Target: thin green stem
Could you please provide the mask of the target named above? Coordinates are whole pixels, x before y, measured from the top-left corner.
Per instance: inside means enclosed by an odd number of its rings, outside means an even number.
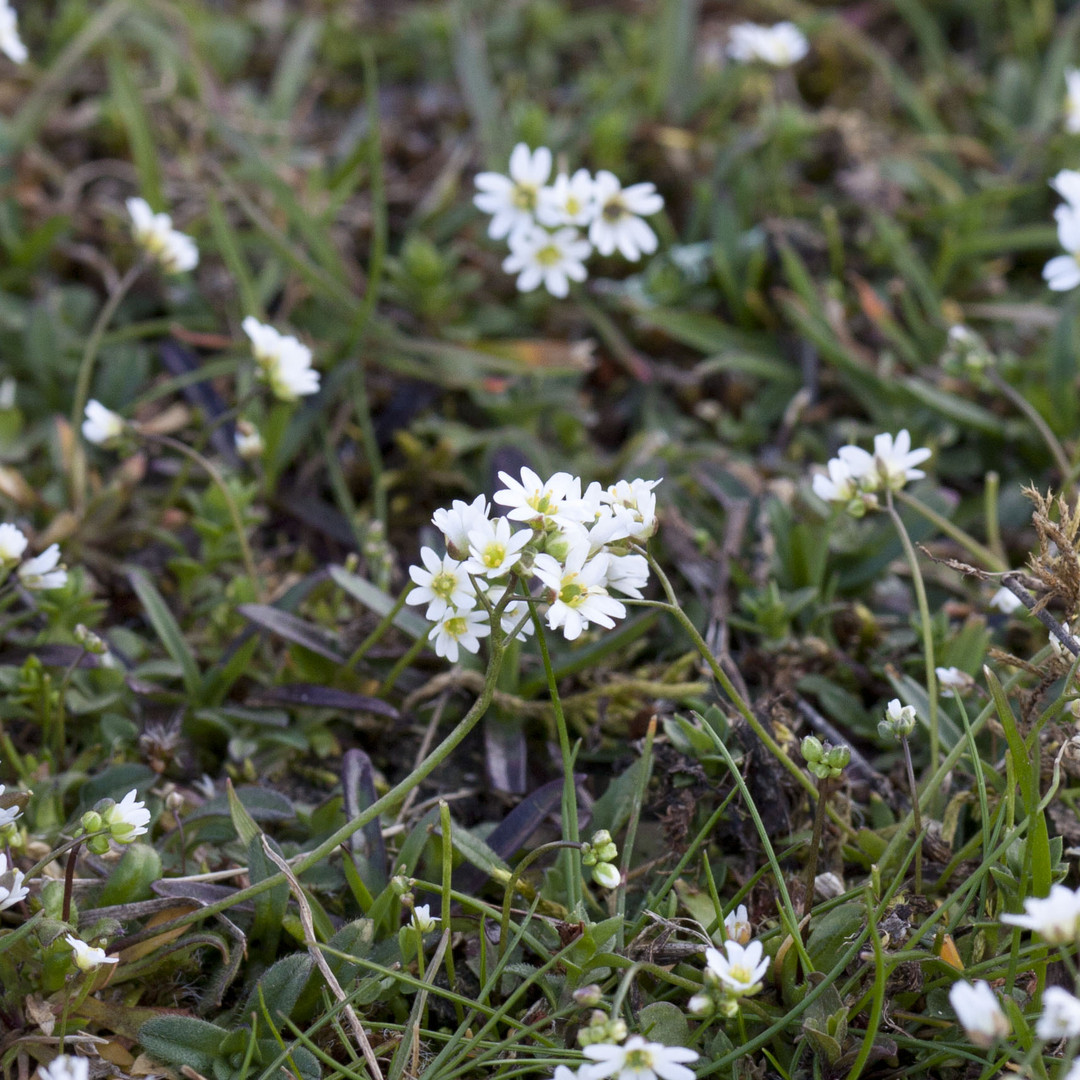
[[[451,927],[452,883],[453,858],[452,823],[449,806],[445,799],[439,802],[440,824],[442,833],[441,898],[441,920],[444,931]],[[451,990],[457,986],[452,947],[445,951],[445,964],[448,982]],[[460,1002],[454,1002],[456,1018],[460,1025],[464,1019],[464,1013]]]
[[[911,572],[919,610],[923,640],[926,685],[929,702],[929,755],[930,761],[928,773],[932,775],[937,768],[939,752],[938,700],[932,625],[927,596],[916,552],[905,526],[894,504],[892,491],[886,487],[886,506],[901,540]]]
[[[624,948],[626,928],[626,900],[628,877],[637,830],[639,824],[645,792],[648,786],[652,765],[652,749],[657,727],[657,719],[655,714],[649,721],[641,757],[642,768],[641,777],[635,789],[622,850],[620,870],[620,880],[616,893],[616,914],[618,918],[618,945],[620,952]]]
[[[961,545],[973,556],[981,561],[990,569],[996,572],[1004,572],[1010,569],[1004,558],[988,547],[980,543],[945,517],[909,493],[902,490],[895,493],[895,498],[922,516],[942,532]]]
[[[405,605],[408,595],[414,587],[414,583],[410,581],[399,595],[393,606],[379,622],[369,635],[362,642],[346,661],[345,668],[351,671],[367,653],[381,638],[390,627]]]
[[[1000,561],[1000,565],[1007,566],[1006,555],[1001,535],[998,503],[1000,488],[1000,475],[995,471],[991,470],[986,473],[984,481],[984,513],[987,541],[990,549]]]
[[[917,895],[922,895],[922,829],[919,791],[916,782],[908,738],[904,735],[901,739],[911,795],[916,837],[915,868],[915,891]]]
[[[993,368],[989,366],[984,373],[989,382],[1004,396],[1031,422],[1048,448],[1062,477],[1067,477],[1070,472],[1070,462],[1060,442],[1038,410],[1029,402]]]
[[[429,633],[425,633],[415,641],[397,661],[381,685],[379,692],[380,697],[384,696],[392,689],[400,675],[412,662],[427,645]]]
[[[501,916],[499,944],[499,958],[504,955],[509,935],[510,914],[513,897],[522,874],[530,865],[543,855],[551,851],[573,849],[580,851],[580,843],[562,840],[549,842],[541,845],[523,857],[509,877],[504,894]]]
[[[817,867],[824,834],[824,828],[830,780],[824,779],[818,782],[819,797],[815,810],[810,848],[805,873],[803,908],[802,912],[804,919],[810,914],[813,906]]]

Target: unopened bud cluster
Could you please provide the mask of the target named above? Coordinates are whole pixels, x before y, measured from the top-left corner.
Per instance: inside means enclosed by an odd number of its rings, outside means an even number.
[[[130,843],[148,831],[147,826],[152,816],[143,803],[135,799],[137,793],[134,788],[118,803],[111,799],[104,799],[98,802],[93,809],[84,813],[80,822],[82,833],[90,834],[85,846],[94,854],[103,854],[108,851],[110,840],[123,844]]]
[[[591,868],[593,880],[602,887],[610,889],[618,886],[621,880],[620,872],[614,863],[618,856],[617,848],[608,830],[600,830],[594,834],[590,841],[582,844],[581,851],[583,865]]]
[[[850,761],[851,755],[850,749],[845,745],[834,746],[809,734],[801,742],[801,752],[811,773],[820,780],[838,779]]]
[[[608,1013],[600,1009],[596,1009],[591,1012],[588,1025],[583,1027],[578,1031],[577,1038],[579,1044],[583,1047],[596,1044],[607,1043],[619,1043],[627,1037],[628,1031],[627,1024],[622,1019],[609,1017]]]

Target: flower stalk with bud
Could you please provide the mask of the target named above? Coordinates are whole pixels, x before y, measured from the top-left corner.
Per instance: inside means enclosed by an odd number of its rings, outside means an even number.
[[[908,738],[916,728],[917,716],[915,708],[909,705],[902,706],[899,699],[892,699],[886,709],[885,717],[878,725],[879,735],[884,739],[893,739],[901,744],[904,756],[910,791],[916,838],[915,865],[915,894],[922,894],[922,829],[920,803]]]
[[[801,742],[801,752],[809,770],[817,780],[818,792],[809,856],[806,869],[803,917],[809,915],[813,905],[815,881],[817,874],[818,856],[823,839],[828,799],[833,783],[841,776],[851,757],[850,749],[844,745],[834,746],[808,734]]]

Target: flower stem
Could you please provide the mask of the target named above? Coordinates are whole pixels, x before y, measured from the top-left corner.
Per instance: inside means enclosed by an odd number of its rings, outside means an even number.
[[[1068,458],[1061,444],[1041,414],[1009,383],[991,366],[984,371],[986,378],[1004,396],[1031,422],[1043,440],[1054,459],[1055,463],[1063,478],[1069,477],[1071,468]]]
[[[77,841],[70,849],[66,863],[61,917],[64,922],[70,921],[72,895],[76,863],[78,858],[81,841]]]
[[[345,666],[347,670],[351,671],[388,630],[404,606],[408,595],[414,587],[414,583],[410,581],[404,588],[391,608],[371,632],[360,644],[347,660]]]
[[[802,914],[805,919],[812,911],[819,853],[822,845],[830,782],[828,778],[819,780],[818,785],[819,798],[816,805],[810,849],[805,872],[805,891]]]
[[[500,960],[505,951],[509,935],[510,913],[513,897],[522,874],[528,867],[541,856],[551,851],[572,849],[580,853],[580,843],[563,840],[542,844],[524,856],[514,869],[508,880],[503,899],[498,953]]]
[[[912,808],[914,819],[914,829],[916,836],[915,869],[915,890],[917,895],[922,895],[922,829],[919,791],[916,784],[908,739],[905,735],[901,738],[912,801]]]

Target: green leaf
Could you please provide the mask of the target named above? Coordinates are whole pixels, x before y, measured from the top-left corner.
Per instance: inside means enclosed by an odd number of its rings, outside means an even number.
[[[226,1029],[196,1018],[180,1016],[167,1016],[149,1020],[139,1028],[139,1042],[149,1054],[166,1064],[188,1066],[204,1074],[218,1056],[222,1044],[229,1034]]]
[[[159,155],[152,136],[150,121],[143,103],[143,99],[132,78],[130,58],[125,56],[114,40],[110,47],[107,67],[111,93],[125,126],[138,178],[140,193],[157,213],[165,209]]]
[[[638,1013],[636,1029],[649,1040],[661,1043],[666,1046],[686,1047],[689,1036],[689,1026],[684,1010],[672,1002],[656,1001],[647,1005]]]
[[[395,598],[370,582],[338,566],[329,566],[329,574],[337,585],[378,616],[386,616],[397,602]],[[415,640],[425,635],[430,629],[428,622],[417,613],[404,607],[394,616],[393,625]]]
[[[263,975],[249,997],[240,1016],[248,1017],[253,1011],[261,1013],[260,991],[271,1019],[280,1025],[283,1017],[289,1017],[299,998],[313,969],[313,958],[305,952],[292,954],[273,964]]]
[[[142,569],[132,567],[128,569],[128,577],[150,623],[168,654],[180,667],[185,691],[193,700],[191,704],[197,703],[201,677],[195,657],[191,651],[177,622],[164,599]]]

